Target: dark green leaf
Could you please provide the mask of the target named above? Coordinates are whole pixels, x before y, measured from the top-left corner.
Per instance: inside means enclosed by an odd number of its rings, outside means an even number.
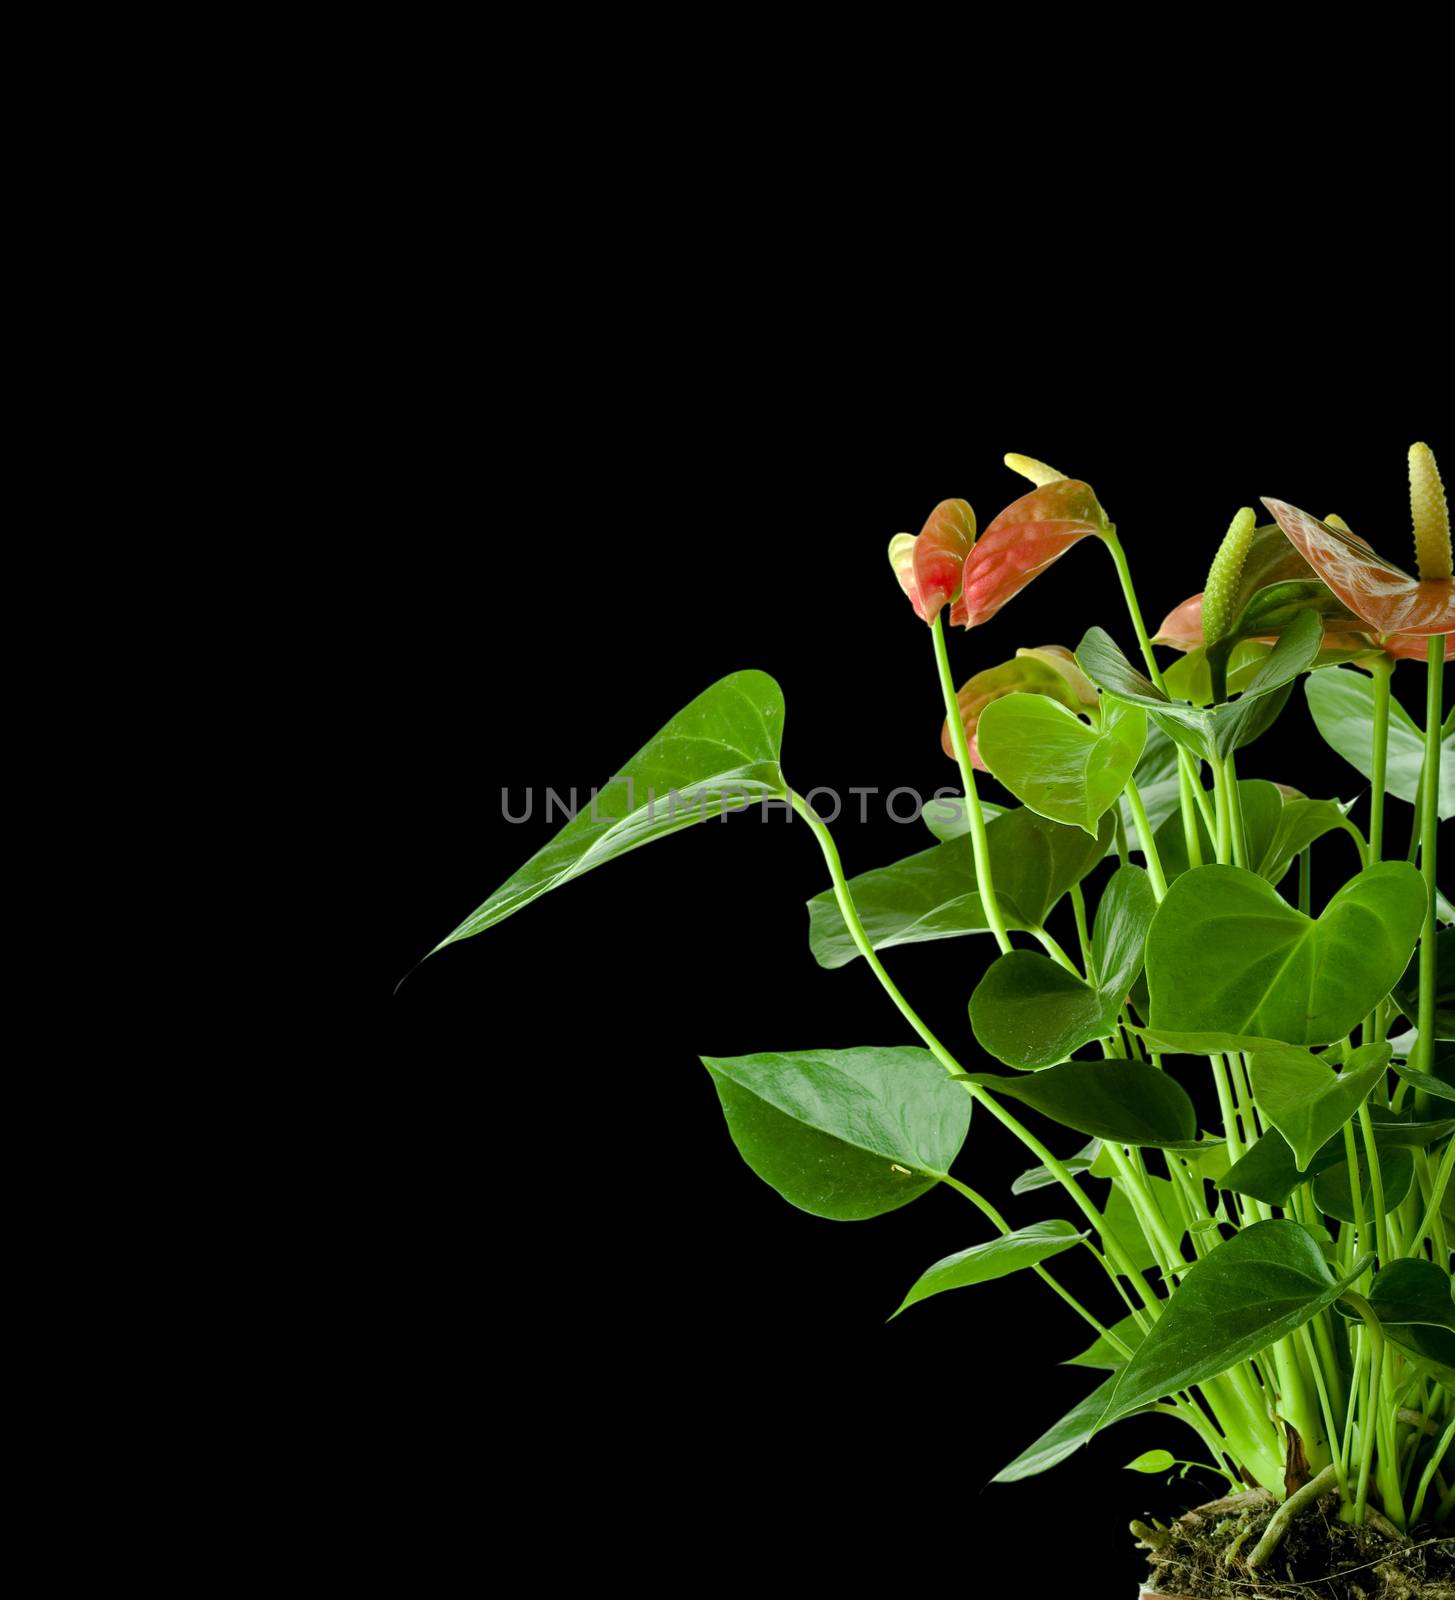
[[[1383,862],[1363,870],[1335,894],[1317,922],[1287,905],[1263,878],[1239,868],[1212,864],[1187,872],[1170,887],[1149,933],[1146,960],[1153,1028],[1263,1035],[1291,1044],[1327,1044],[1344,1037],[1383,999],[1403,972],[1423,920],[1426,890],[1418,873],[1405,862]]]
[[[1247,1194],[1271,1204],[1285,1205],[1292,1192],[1309,1178],[1344,1160],[1345,1148],[1342,1133],[1336,1134],[1314,1155],[1306,1171],[1301,1174],[1287,1141],[1275,1130],[1270,1130],[1218,1181],[1221,1188]],[[1431,1144],[1455,1130],[1455,1118],[1418,1123],[1407,1113],[1401,1116],[1380,1108],[1371,1108],[1371,1122],[1381,1157],[1387,1150]]]
[[[1182,1147],[1196,1142],[1196,1120],[1193,1105],[1186,1093],[1170,1076],[1145,1063],[1114,1058],[1100,1061],[1076,1061],[1024,1076],[1008,1077],[982,1072],[963,1075],[997,1094],[1020,1100],[1057,1122],[1084,1134],[1129,1145]]]
[[[995,1477],[994,1482],[1015,1482],[1047,1471],[1071,1455],[1098,1431],[1103,1413],[1115,1387],[1116,1377],[1108,1379],[1084,1401],[1058,1422]]]
[[[928,1051],[911,1047],[868,1047],[848,1050],[758,1054],[735,1058],[702,1058],[716,1086],[734,1142],[750,1167],[791,1203],[817,1216],[852,1221],[892,1211],[927,1191],[948,1171],[968,1132],[971,1102]]]
[[[1120,1377],[1102,1422],[1104,1426],[1163,1397],[1214,1377],[1295,1331],[1332,1303],[1370,1264],[1366,1256],[1346,1278],[1334,1278],[1313,1236],[1297,1223],[1275,1219],[1249,1226],[1194,1264]]]
[[[1307,1051],[1289,1047],[1254,1051],[1249,1061],[1254,1098],[1263,1118],[1283,1135],[1295,1153],[1300,1171],[1305,1171],[1313,1157],[1356,1112],[1375,1084],[1383,1078],[1391,1053],[1387,1043],[1371,1043],[1356,1049],[1338,1074]]]
[[[1452,1312],[1451,1276],[1433,1263],[1408,1258],[1390,1263],[1376,1275],[1367,1298],[1388,1341],[1419,1368],[1455,1395],[1455,1316]],[[1337,1309],[1347,1317],[1353,1314],[1342,1304]]]
[[[747,804],[787,796],[778,762],[784,715],[783,695],[773,679],[760,671],[737,672],[719,681],[677,714],[567,825],[434,949],[482,932],[555,887],[658,838]]]
[[[1073,1247],[1088,1237],[1067,1221],[1051,1220],[1037,1223],[942,1259],[927,1269],[915,1283],[894,1315],[898,1316],[911,1305],[947,1290],[970,1286],[999,1278],[1034,1265]]]
[[[1349,1164],[1346,1160],[1335,1163],[1317,1174],[1313,1186],[1313,1198],[1320,1212],[1350,1224],[1355,1222]],[[1386,1213],[1395,1210],[1409,1193],[1413,1180],[1413,1161],[1408,1149],[1392,1148],[1380,1152],[1380,1167]],[[1367,1220],[1375,1211],[1369,1162],[1361,1141],[1357,1147],[1362,1211]]]
[[[1258,875],[1275,884],[1281,882],[1293,861],[1303,849],[1331,831],[1345,827],[1345,810],[1338,802],[1295,797],[1284,802],[1274,836],[1257,860]],[[1357,854],[1357,848],[1351,836],[1346,852]]]

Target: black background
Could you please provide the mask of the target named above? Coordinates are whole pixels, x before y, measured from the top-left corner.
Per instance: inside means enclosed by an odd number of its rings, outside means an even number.
[[[1196,1445],[1170,1420],[1125,1422],[1043,1479],[986,1488],[992,1475],[1096,1384],[1096,1374],[1057,1365],[1089,1341],[1080,1320],[1029,1275],[941,1298],[886,1324],[909,1283],[938,1257],[990,1236],[977,1212],[947,1189],[870,1223],[831,1223],[794,1210],[741,1163],[698,1055],[913,1041],[862,963],[827,973],[808,954],[804,901],[827,885],[820,853],[802,824],[751,812],[671,837],[588,875],[394,982],[547,839],[554,826],[505,822],[502,789],[589,793],[703,687],[743,666],[770,671],[787,697],[784,770],[795,788],[952,784],[929,635],[896,587],[884,546],[948,495],[969,498],[982,526],[1029,486],[1000,463],[1019,450],[1090,481],[1120,529],[1149,625],[1198,588],[1232,513],[1266,493],[1346,520],[1396,562],[1411,562],[1404,451],[1418,437],[1455,461],[1448,405],[1407,371],[1333,380],[1309,351],[1228,377],[1215,346],[1126,361],[1114,339],[1096,349],[1032,330],[938,347],[858,344],[851,324],[802,342],[789,319],[767,339],[739,320],[665,315],[642,327],[601,316],[535,368],[518,357],[474,385],[436,353],[389,399],[390,462],[376,466],[369,525],[391,529],[361,652],[371,731],[352,761],[369,833],[356,974],[366,973],[350,1215],[367,1240],[378,1425],[399,1435],[423,1494],[468,1505],[488,1480],[495,1516],[545,1508],[563,1540],[648,1577],[669,1575],[661,1527],[696,1551],[691,1572],[751,1575],[763,1550],[835,1551],[858,1571],[972,1570],[985,1539],[1078,1551],[1119,1594],[1142,1569],[1125,1523],[1209,1497],[1212,1474],[1169,1485],[1120,1470],[1141,1449]],[[1101,623],[1136,657],[1111,561],[1086,540],[982,628],[950,637],[957,682],[1028,645],[1068,644]],[[994,947],[984,937],[892,950],[886,965],[951,1049],[979,1065],[964,1006]],[[1316,741],[1299,692],[1275,729],[1241,757],[1241,772],[1349,798],[1363,781]],[[1012,1200],[1008,1182],[1031,1160],[988,1116],[977,1113],[958,1170],[1020,1223],[1065,1212],[1054,1189]],[[875,802],[867,826],[847,812],[834,829],[850,874],[930,844],[924,825],[894,825]],[[1093,1264],[1068,1255],[1054,1268],[1106,1319],[1119,1309]],[[1404,665],[1395,694],[1417,708],[1424,674]],[[1390,836],[1403,849],[1411,808],[1391,801]],[[1327,873],[1351,867],[1336,841],[1318,852]],[[1084,1141],[1028,1118],[1064,1154]]]

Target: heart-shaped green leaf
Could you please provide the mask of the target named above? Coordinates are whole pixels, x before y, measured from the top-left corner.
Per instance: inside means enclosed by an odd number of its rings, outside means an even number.
[[[1318,1210],[1324,1215],[1352,1224],[1356,1222],[1350,1179],[1350,1164],[1346,1160],[1335,1163],[1316,1175],[1313,1185],[1313,1197]],[[1397,1147],[1380,1151],[1380,1168],[1385,1212],[1391,1212],[1398,1208],[1410,1191],[1414,1173],[1413,1160],[1409,1150]],[[1367,1155],[1361,1148],[1358,1152],[1358,1162],[1362,1214],[1367,1221],[1375,1210],[1370,1166]]]
[[[988,930],[989,923],[978,890],[971,840],[961,838],[852,878],[849,889],[871,943],[876,950]],[[987,841],[997,896],[1008,928],[1040,928],[1053,906],[1101,860],[1111,843],[1114,827],[1111,815],[1104,816],[1098,837],[1051,821],[1023,807],[997,816],[987,827]],[[831,890],[809,900],[811,950],[821,966],[833,968],[847,964],[859,953]]]
[[[1292,621],[1237,700],[1204,710],[1166,697],[1150,680],[1134,669],[1109,635],[1099,627],[1089,630],[1075,651],[1082,670],[1098,686],[1121,701],[1145,707],[1169,736],[1203,759],[1219,759],[1254,740],[1276,716],[1294,679],[1312,665],[1318,654],[1323,629],[1317,616],[1307,612]],[[1271,696],[1283,696],[1264,707],[1257,702]]]
[[[1243,869],[1215,864],[1191,870],[1171,884],[1146,941],[1152,1027],[1262,1035],[1290,1044],[1328,1044],[1344,1037],[1387,995],[1404,970],[1422,925],[1426,896],[1422,878],[1407,862],[1384,862],[1365,869],[1336,892],[1317,922],[1288,906],[1265,880]]]
[[[1102,1425],[1101,1420],[1118,1380],[1113,1376],[1058,1422],[997,1475],[993,1481],[1000,1483],[1015,1482],[1043,1473],[1067,1458],[1092,1438]]]
[[[758,1054],[734,1058],[701,1058],[716,1086],[733,1140],[749,1166],[792,1204],[815,1215],[840,1220],[864,1219],[894,1210],[927,1191],[948,1171],[967,1134],[972,1104],[928,1051],[911,1047],[870,1047],[848,1050]]]
[[[1413,1259],[1392,1261],[1376,1274],[1367,1298],[1388,1341],[1424,1372],[1455,1394],[1455,1311],[1452,1307],[1451,1276],[1434,1263]],[[1354,1315],[1348,1307],[1340,1304],[1339,1311],[1346,1316]]]
[[[1312,673],[1304,686],[1312,716],[1325,741],[1369,780],[1373,774],[1372,747],[1375,691],[1372,678],[1351,667],[1338,667]],[[1417,796],[1423,761],[1423,734],[1397,701],[1391,698],[1387,740],[1386,792],[1412,803]],[[1438,809],[1441,819],[1455,818],[1455,734],[1443,730]]]
[[[1221,1188],[1252,1196],[1269,1204],[1283,1205],[1300,1185],[1345,1159],[1345,1145],[1341,1134],[1334,1135],[1314,1156],[1302,1173],[1286,1140],[1274,1129],[1262,1136],[1255,1145],[1220,1178],[1215,1180]],[[1380,1108],[1371,1108],[1371,1122],[1381,1159],[1387,1151],[1421,1146],[1436,1142],[1455,1130],[1455,1118],[1417,1122],[1408,1114],[1398,1116]]]
[[[1306,1171],[1313,1157],[1356,1111],[1385,1072],[1391,1053],[1388,1043],[1371,1043],[1356,1049],[1338,1074],[1307,1051],[1286,1046],[1253,1052],[1249,1064],[1255,1101],[1264,1119],[1281,1133],[1294,1151],[1300,1171]]]
[[[1019,949],[1001,956],[985,973],[970,1000],[971,1023],[979,1043],[997,1059],[1026,1070],[1036,1070],[1067,1060],[1080,1046],[1113,1033],[1119,1012],[1140,971],[1145,940],[1156,909],[1154,893],[1143,869],[1130,866],[1119,868],[1107,885],[1099,907],[1093,940],[1093,963],[1098,982],[1090,984],[1045,956]]]
[[[1349,1276],[1334,1278],[1314,1237],[1298,1223],[1273,1219],[1244,1229],[1192,1266],[1146,1338],[1121,1373],[1102,1421],[1102,1427],[1148,1404],[1213,1377],[1297,1330],[1329,1305],[1366,1270],[1371,1258],[1364,1257]]]
[[[748,804],[787,796],[778,763],[784,716],[783,696],[775,680],[760,671],[737,672],[719,681],[684,708],[595,795],[555,836],[437,946],[435,950],[484,931],[546,892],[650,841]]]
[[[1093,730],[1071,710],[1042,695],[1012,694],[985,707],[978,726],[979,753],[990,772],[1028,807],[1046,817],[1097,834],[1100,818],[1117,800],[1140,759],[1146,737],[1146,717],[1141,708],[1109,705],[1100,730]]]
[[[1352,830],[1346,819],[1346,808],[1334,801],[1296,797],[1284,801],[1273,837],[1260,856],[1254,856],[1257,874],[1273,884],[1280,883],[1294,860],[1302,850],[1335,829]],[[1358,850],[1351,831],[1351,849]],[[1211,860],[1211,853],[1204,859]]]
[[[1067,1221],[1051,1220],[1037,1223],[942,1259],[926,1270],[912,1287],[894,1316],[898,1316],[911,1305],[947,1290],[970,1286],[999,1278],[1029,1267],[1071,1248],[1088,1237]]]
[[[1434,1036],[1440,1040],[1455,1040],[1455,928],[1445,928],[1438,933],[1436,939],[1436,966]],[[1395,985],[1393,994],[1405,1016],[1413,1023],[1418,1023],[1419,981],[1419,952],[1412,958],[1400,981]]]
[[[1122,1144],[1157,1147],[1190,1147],[1196,1143],[1196,1114],[1191,1100],[1174,1078],[1145,1063],[1113,1058],[1100,1061],[1076,1061],[1024,1076],[1009,1077],[983,1072],[959,1075],[988,1089],[995,1095],[1018,1099],[1060,1124],[1081,1133]]]

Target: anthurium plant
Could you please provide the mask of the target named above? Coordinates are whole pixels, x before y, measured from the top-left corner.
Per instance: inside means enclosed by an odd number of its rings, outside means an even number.
[[[965,500],[938,504],[918,535],[893,538],[890,563],[907,598],[904,647],[925,627],[958,786],[923,809],[932,838],[906,858],[848,879],[829,826],[783,775],[784,695],[763,671],[740,670],[699,694],[437,948],[475,936],[585,871],[733,808],[785,803],[822,850],[829,886],[809,903],[808,944],[820,965],[872,974],[899,1018],[902,1042],[836,1051],[780,1049],[702,1061],[747,1166],[792,1204],[823,1218],[870,1219],[946,1184],[973,1207],[964,1249],[909,1276],[899,1315],[950,1315],[940,1297],[1029,1271],[1087,1324],[1088,1347],[1067,1357],[1099,1376],[1073,1412],[1006,1461],[998,1482],[1044,1473],[1099,1431],[1137,1413],[1165,1416],[1179,1454],[1154,1450],[1131,1465],[1159,1471],[1191,1456],[1279,1509],[1237,1557],[1254,1571],[1268,1563],[1301,1505],[1336,1494],[1345,1523],[1455,1532],[1455,1184],[1455,931],[1436,878],[1438,822],[1455,814],[1455,717],[1443,714],[1442,665],[1455,641],[1449,514],[1432,453],[1417,444],[1408,458],[1418,573],[1408,575],[1333,515],[1322,520],[1276,499],[1239,511],[1213,554],[1205,591],[1178,604],[1151,636],[1118,533],[1089,485],[1023,456],[1005,459],[1033,485],[982,530]],[[1080,546],[1101,546],[1118,572],[1127,615],[1067,646],[1036,641],[980,659],[957,689],[944,614],[976,645],[1020,591]],[[976,935],[987,959],[965,974],[965,1036],[944,1040],[929,1029],[880,960],[889,946]],[[1304,716],[1368,784],[1349,802],[1237,775],[1238,753],[1284,718]],[[1065,1216],[1015,1229],[976,1187],[967,1137],[976,1108],[1028,1155],[1015,1191],[1054,1190]],[[1104,1275],[1104,1293],[1088,1306],[1057,1279],[1055,1257],[1087,1251]],[[1422,725],[1391,697],[1394,671],[1425,675]],[[1202,1079],[1217,1113],[1202,1121],[1189,1088]],[[976,785],[989,773],[1005,793],[983,801]],[[1033,1132],[1030,1113],[1066,1132]]]

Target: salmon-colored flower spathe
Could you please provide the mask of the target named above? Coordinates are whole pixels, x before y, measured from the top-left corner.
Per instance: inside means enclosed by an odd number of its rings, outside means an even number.
[[[1408,454],[1411,511],[1419,577],[1415,578],[1378,555],[1371,546],[1334,516],[1323,522],[1282,501],[1263,500],[1290,542],[1372,636],[1375,645],[1396,659],[1426,659],[1430,636],[1446,635],[1444,660],[1455,658],[1455,583],[1448,506],[1433,452],[1423,443],[1414,444]]]
[[[950,499],[937,504],[918,536],[901,533],[889,545],[889,558],[902,587],[910,599],[919,618],[931,624],[944,605],[951,603],[960,595],[966,559],[975,542],[976,520],[972,507],[962,499]]]
[[[1080,540],[1092,535],[1108,537],[1112,527],[1090,486],[1080,480],[1060,479],[1034,489],[1003,510],[979,537],[965,562],[962,591],[951,612],[951,623],[968,628],[984,623],[1037,576]]]

